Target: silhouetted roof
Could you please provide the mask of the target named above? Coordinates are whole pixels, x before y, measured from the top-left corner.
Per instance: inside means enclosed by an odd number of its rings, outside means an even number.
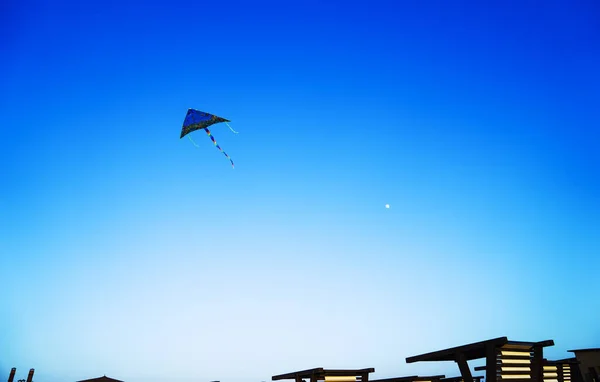
[[[124,382],[122,381],[108,377],[104,375],[104,376],[96,378],[89,379],[78,381],[76,382]]]
[[[589,348],[585,349],[580,349],[572,350],[568,350],[568,352],[596,352],[600,351],[600,348]]]
[[[398,382],[405,381],[414,381],[414,380],[419,377],[415,375],[413,376],[397,377],[393,378],[381,379],[372,380],[369,382],[375,382],[375,381],[379,382],[386,381],[394,381]]]
[[[409,363],[424,361],[456,361],[458,353],[462,353],[467,361],[486,357],[486,347],[488,346],[501,347],[511,349],[528,348],[536,346],[544,347],[554,345],[553,340],[549,340],[540,342],[531,342],[509,341],[506,336],[492,339],[437,351],[406,358],[406,362]]]
[[[374,372],[375,368],[357,369],[333,370],[330,369],[328,370],[321,368],[315,368],[306,370],[294,372],[273,376],[272,379],[273,381],[278,380],[289,379],[306,378],[315,377],[318,379],[324,379],[325,376],[358,376]]]
[[[432,381],[439,380],[445,377],[445,375],[437,375],[433,376],[414,376],[398,377],[382,379],[370,380],[370,382],[411,382],[428,381]]]

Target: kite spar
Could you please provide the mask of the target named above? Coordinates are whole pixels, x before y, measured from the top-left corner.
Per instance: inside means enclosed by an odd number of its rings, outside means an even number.
[[[183,124],[180,139],[192,132],[203,128],[212,141],[217,149],[223,153],[230,161],[233,168],[235,168],[234,163],[230,156],[219,146],[208,128],[210,126],[214,124],[223,122],[229,127],[231,131],[237,134],[228,124],[230,121],[221,117],[193,109],[189,109]],[[200,147],[192,140],[190,136],[188,137],[196,147]]]

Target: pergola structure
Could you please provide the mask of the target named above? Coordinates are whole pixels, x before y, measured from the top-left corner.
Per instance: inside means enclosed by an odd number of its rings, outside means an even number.
[[[297,382],[305,382],[305,380],[309,380],[311,382],[325,381],[326,382],[369,382],[369,374],[374,372],[375,368],[357,369],[331,369],[315,368],[306,370],[277,375],[272,377],[272,381],[287,380],[291,379]]]
[[[543,359],[543,347],[555,345],[552,340],[537,342],[509,341],[506,336],[442,350],[406,358],[407,363],[427,361],[453,361],[457,363],[460,370],[463,382],[475,382],[467,361],[484,358],[486,362],[485,369],[486,375],[485,382],[501,382],[505,381],[516,382],[544,382],[542,373]]]

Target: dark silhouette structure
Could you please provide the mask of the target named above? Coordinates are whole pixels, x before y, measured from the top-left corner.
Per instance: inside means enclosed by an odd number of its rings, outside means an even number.
[[[27,381],[27,382],[31,382],[33,381],[33,377],[35,369],[34,371],[33,367],[32,369],[30,369],[28,374]]]
[[[331,382],[369,382],[369,374],[375,371],[374,368],[343,370],[335,370],[319,368],[305,370],[273,376],[272,379],[274,381],[291,379],[297,382],[305,382],[304,378],[312,382],[322,381]]]
[[[578,365],[579,363],[576,359],[573,358],[569,359],[552,361],[545,359],[543,365],[544,382],[583,382],[583,380]]]
[[[9,375],[8,382],[13,382],[14,380],[15,375],[16,371],[16,368],[13,367],[11,370],[10,374]]]
[[[585,382],[600,382],[600,348],[587,348],[589,349],[584,349],[568,350],[575,354],[575,358],[578,362],[578,368],[584,381]]]
[[[509,341],[506,336],[442,350],[406,358],[407,363],[427,361],[452,361],[457,363],[464,382],[475,382],[469,367],[467,361],[484,358],[486,362],[485,370],[486,374],[485,378],[486,382],[543,382],[543,347],[555,345],[552,340],[537,342]]]
[[[33,382],[33,378],[35,370],[33,368],[29,370],[29,371],[27,379],[21,379],[17,381],[19,382]],[[8,378],[8,382],[14,382],[14,380],[16,372],[16,368],[12,367]]]
[[[546,359],[543,359],[543,382],[584,382],[579,371],[578,362],[574,357],[569,359],[550,361]],[[476,371],[486,370],[485,366],[474,367]]]
[[[414,376],[398,377],[382,379],[373,380],[370,382],[440,382],[446,375],[436,375],[434,376]]]
[[[407,363],[431,361],[448,361],[457,363],[461,376],[448,378],[444,375],[422,376],[410,376],[379,379],[369,381],[369,374],[375,372],[375,368],[353,369],[332,369],[316,368],[272,376],[272,381],[289,380],[296,382],[482,382],[483,376],[472,376],[468,361],[485,358],[485,365],[475,367],[474,371],[485,371],[485,382],[600,382],[600,348],[569,350],[576,356],[560,360],[548,360],[543,357],[543,347],[554,346],[554,340],[535,342],[511,341],[506,336],[436,351],[406,358]],[[124,382],[105,376],[82,380],[76,382]],[[33,382],[35,369],[31,368],[26,379],[20,379],[16,382]],[[15,382],[16,368],[12,367],[7,382]]]
[[[108,377],[105,374],[104,376],[96,378],[78,381],[76,382],[124,382],[122,381]]]

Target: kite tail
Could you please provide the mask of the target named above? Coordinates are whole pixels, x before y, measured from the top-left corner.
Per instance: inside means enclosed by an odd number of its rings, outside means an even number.
[[[238,134],[238,132],[237,132],[231,128],[231,127],[226,121],[225,123],[233,133]]]
[[[230,156],[225,152],[223,150],[217,143],[213,136],[208,128],[204,128],[204,129],[207,133],[207,134],[210,138],[216,147],[220,151],[230,160],[233,169],[234,167],[235,169],[234,163]]]
[[[198,148],[200,147],[193,141],[193,139],[189,136],[191,135],[187,135],[187,136],[192,143]]]

